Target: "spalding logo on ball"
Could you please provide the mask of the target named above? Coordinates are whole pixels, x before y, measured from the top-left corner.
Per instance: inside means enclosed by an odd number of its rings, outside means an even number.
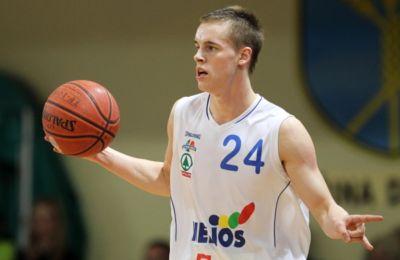
[[[48,98],[44,106],[42,117],[42,123],[44,131],[51,144],[64,154],[84,157],[92,155],[100,152],[107,147],[116,135],[119,128],[120,115],[118,106],[114,98],[106,88],[95,82],[86,80],[75,80],[63,84],[53,91]]]

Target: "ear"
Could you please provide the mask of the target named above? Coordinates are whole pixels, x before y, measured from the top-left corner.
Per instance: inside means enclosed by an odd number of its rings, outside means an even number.
[[[252,49],[249,47],[245,47],[240,50],[240,55],[239,60],[238,62],[239,66],[245,66],[249,64],[250,64],[252,53]]]

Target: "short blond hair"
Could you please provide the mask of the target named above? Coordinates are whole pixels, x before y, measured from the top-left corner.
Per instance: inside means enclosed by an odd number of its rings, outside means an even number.
[[[231,38],[236,48],[246,47],[250,47],[252,50],[252,54],[249,68],[249,72],[252,73],[256,65],[259,53],[261,50],[264,39],[264,36],[259,21],[255,15],[244,8],[238,5],[234,5],[212,11],[204,15],[200,18],[200,22],[203,23],[217,21],[227,21],[231,23]]]

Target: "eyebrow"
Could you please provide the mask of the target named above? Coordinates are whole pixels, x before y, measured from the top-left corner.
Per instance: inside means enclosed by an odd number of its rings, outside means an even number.
[[[219,46],[221,45],[217,43],[212,41],[205,41],[204,44],[215,45]],[[194,40],[194,44],[199,44],[198,41]]]

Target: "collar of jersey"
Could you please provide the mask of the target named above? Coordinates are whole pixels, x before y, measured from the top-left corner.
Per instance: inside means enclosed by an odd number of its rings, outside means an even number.
[[[258,94],[256,94],[256,98],[250,106],[240,115],[232,120],[222,124],[218,124],[214,119],[211,114],[210,107],[210,93],[207,98],[206,107],[206,116],[208,121],[216,126],[220,127],[231,126],[239,123],[249,116],[258,106],[261,102],[263,98]]]

